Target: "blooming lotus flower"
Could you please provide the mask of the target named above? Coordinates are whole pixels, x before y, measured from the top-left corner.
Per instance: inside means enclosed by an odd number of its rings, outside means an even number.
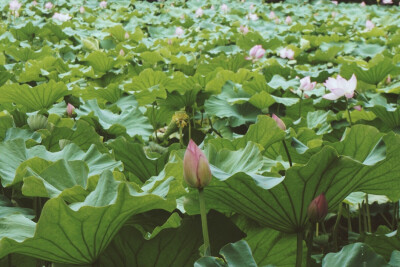
[[[342,77],[339,74],[336,79],[330,77],[324,84],[331,92],[331,93],[324,95],[323,98],[330,100],[335,100],[343,96],[347,98],[351,98],[354,96],[354,92],[356,88],[357,82],[356,76],[353,74],[351,78],[352,79],[347,80]]]
[[[300,81],[300,85],[299,89],[305,91],[310,91],[314,89],[316,85],[316,82],[311,82],[310,77],[311,76],[307,76],[303,78]]]
[[[107,8],[107,2],[105,1],[101,1],[99,5],[100,7],[100,8],[104,9]]]
[[[67,107],[66,111],[67,110],[68,117],[72,117],[73,112],[75,108],[72,104],[68,103]]]
[[[252,60],[253,62],[263,57],[265,53],[265,51],[262,47],[262,45],[256,45],[250,49],[249,53],[249,57],[246,57],[246,60]]]
[[[393,4],[393,1],[391,0],[382,0],[382,3],[385,4]]]
[[[279,53],[281,58],[295,59],[294,58],[294,52],[293,50],[289,48],[290,49],[286,48],[282,48],[284,49],[281,49]]]
[[[56,12],[56,14],[55,12],[52,18],[60,21],[63,22],[70,20],[72,17],[67,14],[63,14],[59,13]]]
[[[203,10],[201,7],[197,9],[195,13],[196,17],[201,17],[203,14]]]
[[[244,35],[246,35],[249,31],[248,27],[246,26],[241,25],[239,31],[240,29],[240,32]]]
[[[367,20],[366,23],[366,28],[367,30],[371,30],[375,27],[374,23],[370,20]]]
[[[180,27],[178,27],[180,26],[176,27],[175,34],[176,36],[180,37],[184,34],[184,30]]]
[[[127,39],[129,39],[130,36],[128,32],[125,32],[124,38]]]
[[[221,7],[221,11],[226,12],[228,11],[228,6],[226,4],[222,4]]]
[[[270,12],[268,17],[270,18],[268,19],[272,19],[271,20],[276,18],[276,16],[274,12],[272,11]]]
[[[289,16],[287,16],[285,20],[285,23],[288,24],[292,24],[292,18]]]
[[[17,1],[19,0],[12,0],[9,4],[9,9],[12,11],[17,11],[21,8],[22,4]]]
[[[52,2],[47,2],[45,5],[45,9],[52,9],[54,6]]]
[[[80,8],[80,13],[84,13],[85,11],[85,9],[82,5]]]
[[[309,218],[311,222],[316,223],[316,222],[320,222],[324,219],[328,212],[328,204],[326,199],[324,193],[323,193],[318,196],[309,204],[307,212]]]
[[[360,6],[365,7],[366,5],[366,3],[365,2],[361,2]]]
[[[355,106],[353,107],[355,110],[362,111],[362,106],[360,105]]]
[[[260,18],[256,15],[258,14],[254,14],[250,13],[247,15],[248,19],[249,19],[253,21],[255,21],[259,19]]]
[[[273,118],[276,122],[279,128],[280,128],[284,131],[286,130],[286,126],[285,124],[279,117],[274,114],[272,114],[272,120]]]
[[[183,163],[184,179],[189,186],[192,187],[202,189],[210,183],[212,176],[208,160],[204,154],[200,149],[194,142],[193,140],[190,140],[184,156]]]

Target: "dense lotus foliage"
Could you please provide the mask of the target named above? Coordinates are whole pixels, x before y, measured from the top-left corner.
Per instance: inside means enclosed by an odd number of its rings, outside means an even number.
[[[400,188],[400,7],[393,5],[337,4],[327,1],[315,1],[310,4],[293,1],[271,4],[255,1],[168,1],[152,3],[131,0],[97,1],[92,0],[22,1],[1,0],[0,49],[0,266],[141,266],[400,266],[400,238],[398,233]],[[203,257],[203,239],[198,190],[188,186],[184,179],[184,154],[191,139],[192,155],[188,154],[186,166],[195,166],[201,171],[187,170],[185,174],[195,185],[199,174],[207,175],[207,186],[203,188],[207,212],[211,256]],[[192,161],[201,157],[201,163]]]

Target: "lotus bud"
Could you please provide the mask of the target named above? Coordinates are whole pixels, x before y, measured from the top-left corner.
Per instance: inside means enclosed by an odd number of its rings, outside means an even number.
[[[246,26],[241,25],[240,28],[240,32],[244,35],[246,35],[249,31],[248,27]]]
[[[360,5],[361,7],[365,7],[366,5],[365,1],[364,3],[363,1]]]
[[[362,106],[360,105],[355,106],[353,107],[355,110],[362,111]]]
[[[285,131],[286,130],[286,126],[284,122],[277,116],[274,114],[272,114],[272,118],[277,122],[278,127]]]
[[[287,16],[285,20],[285,23],[289,25],[292,24],[292,18],[289,16]]]
[[[309,206],[307,211],[308,215],[309,218],[312,223],[320,222],[324,219],[328,212],[328,204],[326,199],[324,193],[322,193],[313,200],[312,201]]]
[[[366,23],[366,28],[367,30],[371,30],[375,27],[374,23],[370,20],[367,20]]]
[[[385,82],[387,83],[385,84],[390,84],[391,82],[391,77],[389,73],[388,77],[387,77]]]
[[[105,1],[101,1],[99,5],[100,7],[100,8],[104,9],[107,8],[107,2]]]
[[[276,18],[276,16],[274,12],[272,11],[270,12],[268,17],[270,18],[268,19],[272,19],[271,20]]]
[[[190,140],[184,156],[183,164],[184,178],[187,184],[191,187],[200,189],[205,187],[210,183],[212,176],[208,160],[204,154],[200,149],[194,142],[193,140]]]
[[[35,131],[40,129],[44,129],[47,127],[47,123],[48,121],[46,116],[39,114],[35,114],[37,115],[33,115],[28,118],[27,121],[28,124],[31,129],[31,130]]]
[[[75,108],[72,104],[68,103],[67,107],[67,111],[68,117],[72,117],[73,112]]]
[[[53,3],[49,2],[48,1],[45,5],[45,9],[52,9],[54,7]]]
[[[128,32],[126,32],[124,36],[125,39],[129,39],[130,36]]]
[[[177,37],[181,37],[184,33],[184,30],[180,27],[178,27],[180,26],[176,27],[175,34]]]
[[[222,4],[221,7],[221,11],[226,12],[228,11],[228,6],[226,4]]]
[[[123,49],[122,48],[119,52],[120,57],[121,56],[125,56],[125,53]]]

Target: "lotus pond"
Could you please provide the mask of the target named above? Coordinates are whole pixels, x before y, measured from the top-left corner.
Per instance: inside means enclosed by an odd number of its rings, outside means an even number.
[[[142,1],[82,1],[78,0],[32,1],[1,0],[0,55],[0,266],[141,266],[330,266],[400,266],[400,236],[398,232],[400,188],[400,7],[393,5],[336,4],[328,1],[272,3],[257,1],[169,1],[153,3]]]

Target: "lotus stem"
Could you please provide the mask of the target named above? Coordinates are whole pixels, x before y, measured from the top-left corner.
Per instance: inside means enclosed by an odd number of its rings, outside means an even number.
[[[366,203],[366,208],[367,218],[368,228],[368,232],[372,233],[371,220],[369,205],[368,199],[368,195],[367,193],[365,197]]]
[[[350,213],[350,205],[348,204],[345,206],[347,207],[348,215],[347,217],[348,221],[348,231],[352,231],[352,227]]]
[[[189,118],[188,125],[189,129],[188,127],[189,130],[189,140],[191,140],[191,122]]]
[[[338,248],[337,239],[339,225],[342,214],[342,203],[340,203],[338,212],[336,220],[334,225],[333,232],[333,237],[334,247],[337,252]]]
[[[301,231],[297,233],[297,248],[296,263],[295,267],[300,267],[302,266],[302,262],[303,246],[303,231]]]
[[[367,221],[366,210],[364,202],[364,200],[362,204],[363,216],[364,228],[364,232],[368,232],[368,225]]]
[[[362,210],[360,204],[358,204],[359,216],[358,225],[359,223],[359,232],[361,235],[362,231]]]
[[[316,222],[316,237],[318,237],[319,233],[319,224],[320,223]]]
[[[311,266],[311,258],[313,245],[314,229],[314,225],[311,223],[310,231],[308,236],[307,243],[307,251],[306,266]],[[315,224],[318,225],[318,224],[319,223]]]
[[[183,142],[182,133],[183,127],[179,127],[179,141],[182,149],[184,146]]]
[[[7,257],[8,259],[8,267],[12,267],[12,255],[10,254],[9,253]]]
[[[292,166],[292,160],[288,149],[286,144],[285,140],[282,140],[283,145],[288,158],[288,159],[290,166],[291,168]]]
[[[352,122],[351,115],[349,109],[349,105],[348,100],[345,96],[346,105],[346,109],[348,114],[350,124],[350,128],[351,128],[353,123]]]
[[[199,192],[200,212],[201,216],[202,228],[204,243],[204,256],[211,256],[211,251],[209,239],[208,227],[207,222],[207,218],[205,202],[205,198],[203,188],[199,188],[198,190]]]
[[[299,107],[299,118],[301,118],[302,107],[303,93],[304,93],[302,89],[301,92]]]

